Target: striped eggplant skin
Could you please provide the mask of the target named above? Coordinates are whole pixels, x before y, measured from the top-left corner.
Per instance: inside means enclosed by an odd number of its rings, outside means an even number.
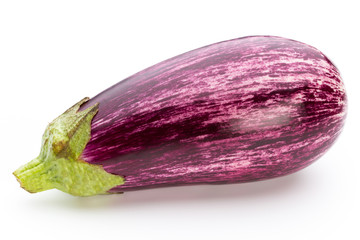
[[[99,102],[99,110],[91,124],[91,137],[82,154],[82,159],[89,163],[101,165],[109,173],[124,176],[125,184],[113,188],[108,192],[122,192],[132,190],[164,186],[211,183],[235,183],[267,179],[290,174],[311,164],[326,152],[338,136],[342,128],[346,114],[346,96],[344,86],[338,70],[326,56],[315,48],[300,42],[279,37],[267,36],[252,36],[221,42],[191,51],[162,62],[144,70],[122,81],[99,94],[83,105],[82,110]]]

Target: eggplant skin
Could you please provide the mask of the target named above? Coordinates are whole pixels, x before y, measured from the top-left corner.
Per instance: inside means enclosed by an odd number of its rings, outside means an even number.
[[[125,183],[113,188],[108,192],[122,192],[132,190],[166,186],[209,183],[208,184],[246,182],[272,178],[289,174],[308,166],[325,153],[334,142],[342,128],[346,114],[346,96],[344,86],[337,69],[327,57],[315,48],[300,42],[279,37],[267,36],[252,36],[221,42],[194,50],[164,61],[131,76],[99,94],[83,105],[82,110],[99,102],[99,111],[92,121],[91,130],[91,137],[82,154],[82,159],[89,163],[102,165],[107,172],[125,177]]]

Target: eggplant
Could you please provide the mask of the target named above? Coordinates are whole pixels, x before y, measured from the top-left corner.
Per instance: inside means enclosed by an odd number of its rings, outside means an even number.
[[[158,187],[200,184],[218,184],[248,182],[283,176],[297,171],[311,164],[326,152],[341,132],[346,114],[346,92],[338,70],[326,56],[315,48],[300,42],[275,36],[251,36],[220,42],[182,54],[157,64],[131,76],[102,92],[91,99],[85,98],[49,124],[43,136],[42,147],[39,156],[14,172],[22,187],[29,192],[38,192],[54,188],[78,196],[114,193]]]

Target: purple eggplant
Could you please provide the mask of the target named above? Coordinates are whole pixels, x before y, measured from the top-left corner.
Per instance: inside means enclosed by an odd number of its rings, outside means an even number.
[[[326,56],[314,47],[293,40],[270,36],[252,36],[221,42],[194,50],[164,61],[131,76],[90,99],[84,99],[48,125],[43,138],[41,154],[31,162],[14,172],[22,187],[32,193],[54,188],[79,196],[121,192],[133,190],[177,185],[235,183],[268,179],[289,174],[308,166],[325,153],[334,142],[342,128],[346,114],[346,96],[344,86],[338,70]]]

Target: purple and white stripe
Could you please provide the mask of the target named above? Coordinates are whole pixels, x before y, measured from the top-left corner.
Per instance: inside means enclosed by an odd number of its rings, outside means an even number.
[[[254,36],[225,41],[191,51],[162,62],[144,70],[122,81],[101,93],[82,106],[82,110],[99,102],[99,111],[92,121],[92,136],[81,157],[88,163],[102,165],[106,171],[125,177],[125,184],[113,188],[110,192],[119,192],[144,188],[187,184],[244,182],[271,178],[288,174],[306,167],[321,156],[331,146],[341,130],[346,112],[346,97],[343,83],[338,71],[328,58],[315,48],[299,42],[278,37],[264,36]]]

